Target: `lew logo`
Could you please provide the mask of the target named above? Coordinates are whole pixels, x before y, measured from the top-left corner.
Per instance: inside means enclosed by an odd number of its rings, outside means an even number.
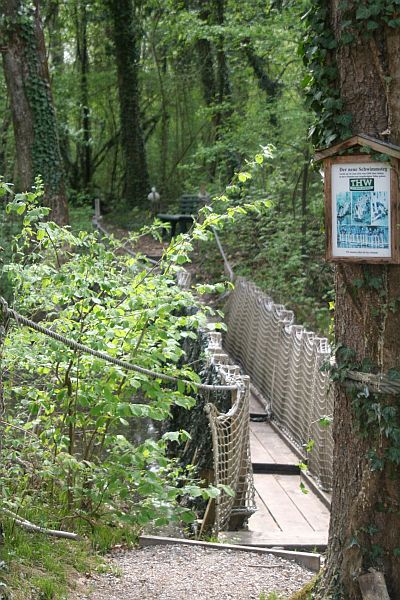
[[[374,179],[372,178],[356,178],[352,179],[353,178],[349,179],[349,186],[350,191],[374,191]]]

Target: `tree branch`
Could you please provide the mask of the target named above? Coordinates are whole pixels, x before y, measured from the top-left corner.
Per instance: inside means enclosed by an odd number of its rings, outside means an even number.
[[[16,524],[25,529],[32,532],[37,533],[42,533],[50,536],[78,541],[82,539],[81,537],[74,533],[64,531],[48,529],[34,524],[27,520],[19,517],[17,514],[5,508],[0,508],[1,512],[13,519]]]

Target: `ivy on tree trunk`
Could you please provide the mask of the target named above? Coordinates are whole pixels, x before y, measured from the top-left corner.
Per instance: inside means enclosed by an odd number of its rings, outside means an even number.
[[[58,138],[57,125],[50,85],[44,37],[39,10],[39,2],[27,6],[20,0],[4,0],[3,4],[4,18],[1,36],[4,42],[3,61],[6,82],[11,102],[16,148],[17,189],[26,190],[32,186],[36,176],[40,175],[43,179],[45,187],[45,201],[52,208],[51,219],[60,224],[66,224],[68,220],[68,211],[64,180],[64,173]]]
[[[390,597],[400,599],[400,405],[397,397],[350,389],[336,384],[333,432],[335,442],[332,511],[326,568],[314,597],[320,599],[362,600],[358,577],[372,568],[384,573]],[[310,90],[313,107],[318,109],[316,133],[321,137],[316,141],[325,145],[351,134],[362,133],[400,145],[400,78],[398,66],[400,51],[400,36],[388,3],[363,3],[332,0],[327,4],[321,0],[310,16],[312,28],[309,44],[304,49],[316,83]],[[335,283],[336,290],[335,329],[339,373],[350,365],[362,371],[397,374],[400,369],[400,265],[365,265],[348,262],[337,265]]]

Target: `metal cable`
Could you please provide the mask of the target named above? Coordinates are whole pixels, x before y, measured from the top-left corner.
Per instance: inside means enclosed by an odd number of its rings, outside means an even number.
[[[36,323],[25,317],[14,310],[9,308],[7,303],[3,297],[0,297],[0,305],[4,317],[12,317],[18,324],[22,324],[59,342],[74,350],[78,350],[96,357],[130,371],[134,371],[155,378],[170,382],[181,382],[187,385],[196,387],[197,389],[201,389],[213,391],[228,390],[232,391],[238,389],[238,385],[214,385],[204,384],[153,371],[111,356],[106,353],[93,349],[85,345],[68,338]]]
[[[233,270],[229,262],[225,252],[222,245],[216,229],[212,226],[211,229],[214,235],[217,245],[219,251],[223,259],[225,270],[227,274],[229,277],[230,281],[234,281],[235,279],[235,275]]]

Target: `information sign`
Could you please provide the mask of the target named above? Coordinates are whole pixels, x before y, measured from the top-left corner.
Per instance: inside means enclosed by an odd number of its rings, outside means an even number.
[[[349,163],[334,163],[331,167],[331,179],[332,241],[332,258],[392,258],[391,221],[391,163],[376,162],[352,163],[349,156]]]

